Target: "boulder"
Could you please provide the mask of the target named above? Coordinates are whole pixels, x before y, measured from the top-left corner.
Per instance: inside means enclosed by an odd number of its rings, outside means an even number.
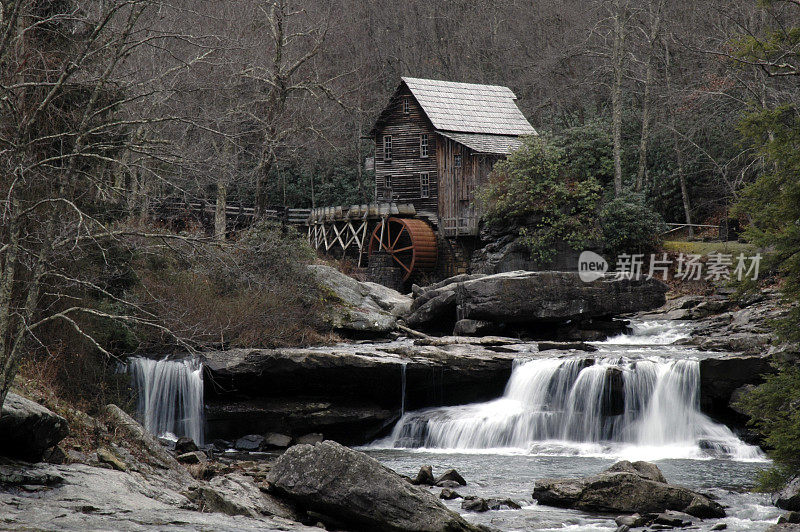
[[[178,461],[185,464],[197,464],[208,460],[207,456],[201,451],[194,451],[178,455],[177,458]]]
[[[456,320],[457,298],[454,287],[431,291],[426,293],[415,301],[412,307],[412,312],[405,319],[406,323],[411,327],[429,330],[434,329],[446,329],[452,325]]]
[[[499,510],[505,508],[516,510],[521,509],[521,505],[515,501],[509,498],[499,499],[494,498],[490,498],[486,500],[488,506],[490,510]]]
[[[412,480],[412,484],[417,485],[425,485],[432,486],[436,484],[432,471],[432,466],[428,465],[422,465],[416,477]]]
[[[795,511],[791,511],[787,513],[782,515],[778,519],[779,524],[785,523],[789,523],[800,524],[800,512]]]
[[[444,481],[452,481],[462,486],[468,485],[466,481],[455,469],[448,469],[440,476],[436,479],[435,483],[437,484]]]
[[[175,442],[174,449],[175,453],[179,455],[196,451],[198,450],[196,443],[190,438],[185,436],[180,438]]]
[[[733,355],[727,354],[723,356],[705,358],[700,361],[700,402],[702,411],[718,420],[734,424],[742,421],[743,416],[730,408],[733,395],[736,390],[748,385],[756,385],[763,382],[763,375],[775,372],[770,356],[760,355]]]
[[[540,272],[516,271],[487,276],[458,284],[456,288],[459,319],[470,319],[509,323],[528,323],[554,322],[616,315],[658,308],[665,303],[666,285],[654,279],[646,280],[615,279],[610,275],[589,283],[581,281],[577,273],[546,271]]]
[[[489,506],[488,502],[484,498],[476,497],[469,497],[462,501],[461,508],[467,511],[480,512],[485,512],[489,510]]]
[[[263,447],[266,449],[280,449],[289,447],[291,443],[292,439],[291,437],[283,434],[273,433],[268,433],[264,435],[264,440]]]
[[[615,520],[615,523],[619,526],[626,526],[630,528],[636,528],[645,526],[653,520],[647,516],[643,516],[637,513],[633,513],[635,514],[618,516]]]
[[[700,518],[725,517],[725,512],[720,505],[703,495],[686,488],[667,484],[656,465],[641,462],[631,463],[623,460],[598,475],[577,479],[543,479],[536,482],[532,497],[541,504],[578,509],[584,511],[613,513],[659,513],[671,510],[688,513]]]
[[[196,497],[203,503],[203,507],[206,511],[219,512],[233,516],[239,515],[251,517],[268,516],[275,516],[298,521],[301,517],[298,511],[291,505],[271,495],[263,493],[255,484],[252,479],[239,473],[232,473],[215,477],[206,485],[201,485],[197,491]]]
[[[325,439],[321,433],[310,433],[299,437],[295,440],[297,444],[310,444],[312,445],[323,441]]]
[[[404,315],[410,310],[411,299],[391,289],[375,283],[362,283],[329,266],[321,265],[308,266],[318,284],[330,291],[340,304],[329,306],[328,320],[334,329],[359,333],[383,334],[395,330],[397,323],[397,316]]]
[[[255,434],[250,434],[237,439],[233,447],[238,450],[252,452],[261,450],[265,440],[263,436]]]
[[[119,471],[127,472],[129,469],[128,465],[123,462],[121,458],[116,455],[112,450],[106,447],[100,447],[97,451],[97,457],[99,462],[107,465]]]
[[[453,336],[483,336],[495,332],[498,328],[497,324],[487,321],[467,319],[461,319],[455,323],[453,331]]]
[[[439,498],[445,500],[453,500],[457,498],[463,498],[460,494],[453,490],[449,488],[445,488],[440,491]]]
[[[778,507],[785,510],[794,511],[800,511],[800,476],[788,482],[786,486],[779,491],[773,494],[773,503]]]
[[[0,455],[19,458],[32,461],[37,461],[41,459],[46,450],[54,446],[69,434],[67,420],[37,403],[13,393],[8,393],[0,413]]]
[[[326,441],[315,445],[297,445],[290,448],[275,462],[267,479],[276,493],[310,510],[329,516],[354,528],[376,531],[430,531],[454,532],[484,530],[469,523],[456,513],[449,510],[428,490],[411,484],[373,458],[333,442]]]

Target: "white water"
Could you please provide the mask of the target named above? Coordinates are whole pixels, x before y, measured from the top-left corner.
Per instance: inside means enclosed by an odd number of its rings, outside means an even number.
[[[167,359],[159,360],[138,357],[129,359],[128,370],[131,374],[137,395],[138,412],[145,429],[156,435],[173,439],[182,436],[190,437],[199,445],[203,444],[203,392],[202,365],[199,361],[192,359],[171,360]]]
[[[408,412],[400,420],[389,437],[373,444],[379,447],[522,453],[545,455],[622,456],[628,459],[699,458],[726,457],[738,460],[764,460],[759,448],[744,443],[727,427],[712,420],[701,412],[699,406],[699,360],[686,348],[662,348],[659,355],[650,354],[653,350],[642,352],[642,345],[657,346],[670,343],[688,334],[688,330],[673,326],[668,321],[636,324],[631,335],[621,335],[597,344],[601,350],[581,357],[522,360],[516,364],[502,398],[489,402]]]

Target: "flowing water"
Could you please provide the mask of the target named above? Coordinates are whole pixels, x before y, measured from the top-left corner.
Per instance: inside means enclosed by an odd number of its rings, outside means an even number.
[[[202,365],[199,361],[190,358],[175,360],[166,359],[156,360],[140,357],[129,359],[127,368],[131,374],[137,398],[137,408],[138,414],[146,430],[156,435],[172,439],[182,436],[190,437],[199,445],[203,445],[203,388]]]
[[[656,461],[669,481],[714,494],[728,507],[727,530],[764,530],[781,513],[763,496],[746,492],[756,472],[769,465],[760,449],[742,442],[729,428],[712,420],[699,409],[699,361],[708,354],[672,343],[689,335],[688,326],[664,321],[634,322],[632,332],[595,343],[598,352],[526,358],[516,362],[503,397],[490,402],[405,412],[389,436],[372,444],[366,451],[399,472],[413,476],[421,464],[433,464],[436,470],[455,466],[472,483],[460,492],[491,497],[511,497],[528,504],[522,510],[467,514],[467,518],[505,530],[609,530],[617,527],[608,516],[591,516],[578,512],[535,505],[530,496],[536,478],[582,476],[598,473],[619,459]],[[710,521],[700,526],[707,530],[719,521]]]

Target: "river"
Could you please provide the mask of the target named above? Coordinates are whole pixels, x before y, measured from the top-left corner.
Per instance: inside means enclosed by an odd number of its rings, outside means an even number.
[[[523,505],[522,510],[504,510],[482,513],[462,512],[459,499],[445,503],[470,520],[508,531],[539,530],[587,531],[616,529],[613,517],[537,505],[530,496],[537,478],[587,476],[601,471],[621,459],[655,461],[669,481],[715,496],[728,512],[728,518],[698,523],[702,531],[722,522],[732,531],[764,531],[782,513],[763,495],[749,492],[756,474],[770,464],[758,448],[745,444],[729,429],[699,412],[699,360],[708,354],[674,343],[689,334],[689,325],[672,321],[633,322],[632,332],[593,344],[599,349],[594,353],[550,352],[517,361],[503,397],[484,403],[406,412],[390,435],[362,449],[402,475],[415,476],[420,466],[430,463],[439,474],[448,468],[456,468],[469,483],[457,491],[464,495],[514,499]]]

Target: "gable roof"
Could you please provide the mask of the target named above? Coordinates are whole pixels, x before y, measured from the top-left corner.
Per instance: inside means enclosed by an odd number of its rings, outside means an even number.
[[[402,81],[409,89],[437,130],[467,133],[477,133],[495,135],[536,135],[537,133],[515,104],[516,96],[509,88],[501,86],[463,83],[406,77],[401,77]]]

